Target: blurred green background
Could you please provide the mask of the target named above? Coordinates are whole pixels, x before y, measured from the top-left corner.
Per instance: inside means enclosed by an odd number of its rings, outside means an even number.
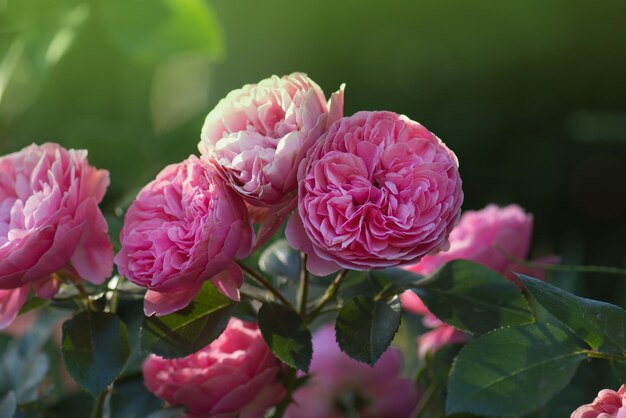
[[[626,2],[558,0],[475,1],[451,0],[372,1],[214,0],[0,0],[0,155],[17,150],[33,142],[56,141],[67,147],[88,148],[92,164],[111,170],[112,182],[104,207],[119,224],[120,210],[165,164],[179,161],[195,151],[204,117],[227,91],[275,74],[305,71],[329,94],[345,81],[347,85],[345,114],[361,110],[392,110],[418,120],[443,139],[459,156],[465,192],[465,209],[478,209],[490,202],[519,204],[535,215],[534,254],[561,253],[564,263],[626,267]],[[564,273],[554,276],[557,283],[571,291],[626,306],[626,277]],[[585,396],[597,389],[603,375],[583,369],[580,379],[591,381]],[[582,397],[572,395],[576,406]]]
[[[88,148],[93,164],[111,170],[112,184],[104,207],[108,211],[127,201],[166,164],[178,161],[195,152],[203,117],[228,91],[272,75],[304,70],[329,93],[346,82],[346,115],[359,110],[391,110],[408,115],[439,135],[459,156],[465,192],[465,209],[479,209],[489,202],[518,203],[535,215],[535,254],[559,252],[566,262],[625,266],[626,257],[626,3],[613,1],[513,1],[509,2],[445,0],[392,1],[379,3],[352,0],[303,2],[283,0],[252,1],[156,0],[0,0],[0,153],[13,152],[32,142],[56,141],[68,147]],[[608,298],[623,288],[621,279],[588,275],[586,290],[596,297]]]

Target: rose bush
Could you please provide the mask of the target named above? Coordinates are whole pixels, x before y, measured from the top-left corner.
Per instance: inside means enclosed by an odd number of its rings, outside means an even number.
[[[120,238],[122,246],[115,259],[120,272],[137,285],[148,288],[145,298],[144,308],[147,315],[163,315],[183,308],[191,302],[205,281],[211,281],[221,291],[232,299],[239,299],[239,288],[243,282],[242,272],[233,261],[235,257],[240,258],[246,257],[251,251],[253,233],[244,201],[221,181],[215,170],[207,163],[191,155],[187,160],[167,167],[157,175],[156,179],[144,187],[128,210]]]
[[[400,115],[390,112],[359,112],[334,123],[302,162],[299,171],[298,213],[290,218],[286,232],[287,238],[292,246],[308,254],[308,270],[318,275],[327,275],[342,268],[364,270],[410,264],[418,261],[425,255],[447,248],[448,235],[458,221],[463,197],[456,156],[439,139],[420,124]]]
[[[99,285],[111,274],[113,267],[113,249],[108,234],[108,225],[98,206],[104,196],[109,183],[109,173],[105,170],[99,170],[88,164],[87,150],[67,150],[56,144],[47,143],[40,146],[32,145],[18,152],[0,157],[0,329],[11,323],[24,303],[31,287],[41,298],[50,299],[58,292],[59,278],[53,274],[63,269],[66,277],[78,281],[83,279]]]
[[[262,418],[270,407],[277,404],[285,395],[284,387],[276,381],[281,366],[265,344],[257,326],[233,318],[220,337],[208,346],[193,355],[180,359],[169,360],[153,355],[146,360],[143,366],[143,373],[146,385],[149,390],[173,405],[183,405],[187,407],[187,418]]]

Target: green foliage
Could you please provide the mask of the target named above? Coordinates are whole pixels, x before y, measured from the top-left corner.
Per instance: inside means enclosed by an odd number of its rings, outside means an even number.
[[[63,324],[62,355],[69,374],[86,390],[95,395],[101,392],[120,375],[128,359],[130,351],[126,326],[115,314],[104,312],[96,312],[88,310],[80,313]]]
[[[162,407],[162,401],[150,392],[146,388],[141,375],[122,380],[116,382],[114,388],[111,398],[111,407],[112,417],[117,418],[127,418],[144,417]]]
[[[349,299],[356,296],[364,295],[373,298],[381,299],[390,297],[399,293],[411,287],[421,280],[423,276],[415,273],[408,270],[396,268],[390,268],[382,270],[375,270],[364,272],[355,272],[347,277],[346,282],[342,288],[342,295],[344,299]]]
[[[159,317],[153,316],[145,318],[141,332],[141,346],[143,351],[154,353],[166,358],[181,358],[196,352],[215,340],[224,330],[236,306],[232,300],[221,294],[211,283],[206,282],[197,296],[191,304],[183,309],[168,315]]]
[[[221,57],[224,53],[221,31],[215,16],[205,0],[107,0],[109,1],[97,3],[98,10],[107,31],[119,46],[137,60],[152,62],[186,51],[192,51],[213,58]]]
[[[526,287],[533,298],[562,323],[587,343],[594,349],[602,352],[622,354],[626,353],[626,311],[619,307],[608,303],[578,297],[547,283],[518,273],[519,278]]]
[[[516,286],[498,273],[479,264],[464,260],[455,260],[446,264],[434,273],[416,284],[414,290],[420,297],[430,311],[443,321],[457,328],[470,333],[479,334],[507,325],[522,325],[532,323],[535,319],[523,295]]]
[[[446,409],[448,413],[464,412],[490,416],[520,416],[537,409],[565,387],[574,374],[579,364],[586,356],[586,351],[576,343],[572,335],[557,327],[546,324],[535,324],[522,326],[507,327],[490,332],[480,337],[463,348],[453,364],[449,379]]]
[[[294,368],[307,372],[309,368],[312,356],[312,338],[311,333],[306,324],[296,312],[289,308],[280,304],[272,302],[263,303],[258,313],[258,324],[265,341],[277,358]]]
[[[388,300],[378,300],[361,295],[352,298],[341,309],[336,321],[336,337],[339,348],[352,358],[372,366],[376,363],[379,358],[388,348],[400,324],[401,314],[401,307],[399,298],[395,296]]]

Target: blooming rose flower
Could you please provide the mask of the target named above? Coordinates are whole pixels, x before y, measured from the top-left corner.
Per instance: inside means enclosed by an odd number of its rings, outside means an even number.
[[[529,254],[533,224],[533,217],[517,205],[501,207],[492,204],[479,211],[465,211],[459,223],[449,236],[449,250],[423,257],[419,263],[405,268],[420,274],[429,275],[448,262],[457,259],[465,259],[482,264],[505,275],[511,280],[518,283],[513,271],[531,275],[543,279],[543,272],[517,264],[510,258],[525,259]],[[435,329],[418,337],[420,357],[429,351],[435,351],[443,345],[465,341],[465,334],[438,320],[424,305],[417,295],[411,291],[406,291],[401,296],[401,302],[406,310],[424,316],[424,325]],[[558,262],[558,257],[551,256],[537,261],[548,263]]]
[[[256,211],[252,217],[257,221],[257,215],[264,214],[258,234],[256,248],[260,247],[280,226],[286,215],[295,206],[297,190],[297,172],[299,164],[315,141],[323,134],[331,123],[341,117],[343,112],[343,86],[331,97],[328,104],[320,87],[303,73],[294,73],[280,78],[275,76],[230,92],[208,115],[203,126],[199,149],[218,169],[225,181],[251,205],[273,210]]]
[[[578,408],[571,414],[571,418],[626,418],[626,386],[622,385],[617,392],[612,390],[606,389],[600,391],[592,404],[584,405]]]
[[[253,234],[246,207],[242,199],[222,182],[211,166],[194,156],[190,156],[186,161],[166,167],[158,174],[155,180],[144,187],[128,210],[120,237],[122,247],[115,260],[120,272],[137,285],[148,288],[144,303],[145,313],[163,315],[179,310],[190,303],[205,281],[210,280],[222,292],[233,299],[239,299],[238,289],[244,281],[241,271],[233,261],[235,257],[243,258],[250,253]]]
[[[262,418],[270,407],[279,403],[285,395],[284,387],[276,381],[281,367],[279,361],[272,355],[256,325],[232,318],[224,332],[212,343],[198,352],[182,359],[164,359],[155,355],[150,355],[143,365],[143,372],[146,388],[172,405],[185,405],[188,410],[187,418]]]
[[[111,274],[113,266],[113,249],[108,234],[108,226],[98,206],[104,196],[109,183],[109,176],[107,170],[98,170],[88,163],[86,150],[67,150],[56,144],[47,143],[40,146],[31,145],[18,152],[0,158],[0,328],[8,327],[25,301],[30,287],[42,298],[52,298],[57,292],[59,283],[52,274],[62,269],[72,272],[74,279],[83,279],[99,285]]]
[[[419,395],[418,390],[411,379],[400,377],[402,369],[402,353],[394,348],[389,348],[380,358],[373,368],[350,358],[340,350],[335,341],[335,334],[332,326],[326,326],[316,332],[313,338],[314,353],[310,368],[311,379],[294,393],[294,401],[286,411],[286,418],[340,418],[346,416],[358,416],[364,418],[405,418],[410,416],[417,403]]]
[[[325,275],[343,268],[365,270],[415,263],[425,255],[446,247],[448,235],[459,219],[463,195],[456,156],[439,139],[420,124],[400,115],[390,112],[360,112],[335,122],[302,162],[299,172],[298,214],[290,218],[285,234],[292,246],[308,254],[307,268],[314,274]]]

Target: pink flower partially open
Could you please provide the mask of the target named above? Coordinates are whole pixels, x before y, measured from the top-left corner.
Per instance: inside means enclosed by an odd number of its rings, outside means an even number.
[[[617,392],[613,390],[607,389],[601,390],[593,403],[581,406],[571,414],[571,418],[626,418],[626,386],[622,385]]]
[[[188,305],[200,289],[204,282],[210,280],[222,292],[233,299],[239,299],[238,289],[243,283],[242,272],[232,259],[246,257],[251,251],[253,233],[245,204],[239,196],[223,183],[210,165],[194,156],[190,156],[187,160],[167,167],[158,174],[155,180],[144,187],[128,210],[120,237],[122,247],[115,260],[121,274],[136,284],[149,289],[145,297],[144,310],[147,315],[162,315],[176,311]]]
[[[295,206],[297,190],[297,172],[299,164],[315,141],[323,134],[331,123],[341,117],[343,112],[343,85],[327,103],[323,92],[317,84],[303,73],[294,73],[280,78],[275,76],[230,92],[208,115],[203,126],[199,150],[218,170],[224,180],[252,206],[271,210],[254,211],[254,219],[260,223],[256,247],[260,247],[281,225],[285,217]]]
[[[108,226],[98,206],[104,196],[109,183],[109,172],[89,166],[86,150],[66,150],[57,144],[47,143],[40,146],[32,145],[18,152],[0,157],[0,328],[7,326],[14,318],[26,299],[30,286],[40,297],[51,298],[57,293],[59,283],[51,275],[64,268],[70,268],[76,276],[100,285],[111,273],[113,268],[113,250],[108,234]]]
[[[286,418],[341,418],[347,416],[358,416],[364,418],[408,418],[417,404],[419,393],[417,388],[411,379],[401,377],[402,367],[402,353],[394,348],[389,348],[380,358],[373,368],[350,358],[340,350],[335,340],[335,334],[332,326],[326,326],[316,332],[313,338],[313,357],[310,368],[311,379],[294,393],[294,401],[286,411]]]
[[[143,364],[143,373],[146,387],[152,392],[172,405],[182,405],[187,406],[188,418],[262,418],[270,407],[279,403],[285,395],[285,388],[276,381],[281,367],[279,361],[272,355],[256,325],[247,323],[233,318],[220,337],[202,350],[185,358],[169,360],[151,354]]]
[[[298,213],[290,218],[286,233],[291,246],[308,253],[308,270],[319,275],[329,274],[341,268],[364,270],[416,263],[425,255],[446,247],[448,235],[458,221],[463,195],[456,156],[439,139],[420,124],[400,115],[390,112],[359,112],[334,123],[301,163],[299,173]]]
[[[339,91],[328,104],[320,87],[303,73],[294,73],[280,78],[275,76],[230,92],[208,115],[203,126],[199,150],[219,167],[226,181],[252,205],[265,207],[282,208],[294,201],[297,187],[296,178],[298,165],[316,139],[325,132],[328,124],[342,116],[343,100],[343,90]]]

